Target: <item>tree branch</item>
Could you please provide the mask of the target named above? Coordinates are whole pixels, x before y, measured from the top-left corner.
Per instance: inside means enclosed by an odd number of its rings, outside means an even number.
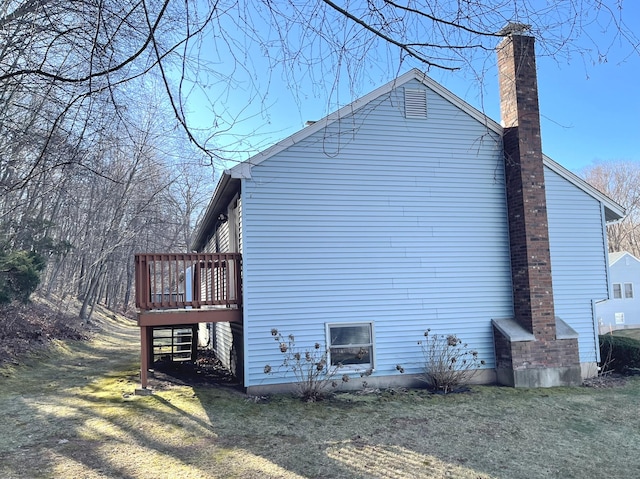
[[[54,73],[47,72],[40,69],[22,69],[5,73],[0,76],[0,81],[4,81],[12,78],[24,76],[33,75],[51,79],[58,82],[67,83],[82,83],[90,80],[108,75],[120,70],[135,60],[145,51],[152,41],[169,4],[170,0],[164,0],[162,7],[154,23],[148,22],[149,28],[149,32],[142,46],[135,52],[123,61],[114,66],[98,72],[92,72],[82,77],[74,78],[67,77]],[[145,7],[145,13],[148,13]]]
[[[398,47],[408,55],[416,59],[430,67],[434,67],[446,70],[453,71],[460,69],[456,67],[450,67],[433,61],[411,48],[410,45],[402,43],[390,37],[379,30],[374,28],[363,20],[355,16],[346,10],[337,5],[330,0],[321,0],[325,3],[346,17],[350,19],[383,40]]]

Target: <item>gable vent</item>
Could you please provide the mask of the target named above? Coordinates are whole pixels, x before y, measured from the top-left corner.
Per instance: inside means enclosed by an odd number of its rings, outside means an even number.
[[[405,100],[405,118],[416,118],[423,119],[427,118],[427,105],[426,90],[422,89],[410,89],[404,88]]]

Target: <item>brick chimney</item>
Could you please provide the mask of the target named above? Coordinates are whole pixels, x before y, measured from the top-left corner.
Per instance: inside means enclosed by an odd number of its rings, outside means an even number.
[[[497,48],[503,136],[513,292],[514,318],[493,321],[498,378],[501,383],[514,386],[547,386],[579,384],[581,380],[577,340],[577,333],[555,316],[541,137],[534,41],[533,37],[521,34],[528,27],[518,24],[511,24],[502,32],[507,35]]]

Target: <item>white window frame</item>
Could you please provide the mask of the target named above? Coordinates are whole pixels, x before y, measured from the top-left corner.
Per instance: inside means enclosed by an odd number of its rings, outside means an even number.
[[[328,367],[332,367],[331,349],[339,347],[363,347],[370,348],[370,363],[354,364],[345,364],[338,370],[346,373],[353,372],[362,372],[375,369],[375,336],[374,321],[362,321],[360,322],[338,323],[326,323],[327,363]],[[370,341],[369,343],[336,345],[332,346],[331,335],[331,328],[350,327],[354,327],[355,326],[369,326]]]
[[[612,286],[612,291],[613,299],[623,299],[623,290],[622,283],[613,283]],[[616,291],[616,290],[616,285],[618,289],[618,291]]]
[[[619,325],[625,323],[624,313],[622,312],[618,312],[614,313],[614,318],[615,324]]]
[[[623,286],[623,290],[624,298],[627,299],[633,299],[634,295],[633,287],[633,283],[624,283]],[[628,293],[627,288],[628,285],[630,287],[629,292],[630,290],[630,294],[626,294]]]

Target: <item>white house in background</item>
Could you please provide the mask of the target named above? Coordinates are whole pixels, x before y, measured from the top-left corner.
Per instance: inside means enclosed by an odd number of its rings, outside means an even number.
[[[593,304],[608,297],[606,222],[621,219],[624,209],[541,152],[538,131],[522,131],[533,122],[498,124],[417,70],[413,70],[224,173],[195,236],[193,248],[200,252],[236,252],[242,254],[242,322],[215,322],[214,341],[217,356],[240,377],[250,394],[281,387],[294,380],[290,374],[264,374],[265,364],[275,368],[283,359],[270,330],[294,334],[299,346],[326,345],[335,364],[337,354],[353,353],[346,371],[357,385],[360,371],[374,370],[367,383],[381,386],[397,384],[420,372],[422,356],[417,341],[428,327],[435,333],[457,334],[486,361],[480,379],[518,386],[573,384],[595,373],[599,355]],[[525,78],[527,92],[536,90],[533,38],[514,35],[502,42],[507,68],[501,75],[509,92],[501,94],[508,110],[519,89],[508,66]],[[527,94],[522,110],[537,112],[537,95]],[[512,42],[526,53],[508,53]],[[519,129],[519,152],[511,145]],[[401,363],[407,373],[401,377],[395,369]],[[537,137],[537,146],[525,143]]]
[[[618,329],[633,328],[640,328],[640,301],[638,297],[640,284],[640,260],[628,252],[609,253],[609,279],[611,287],[609,299],[596,304],[596,315],[601,334]]]

